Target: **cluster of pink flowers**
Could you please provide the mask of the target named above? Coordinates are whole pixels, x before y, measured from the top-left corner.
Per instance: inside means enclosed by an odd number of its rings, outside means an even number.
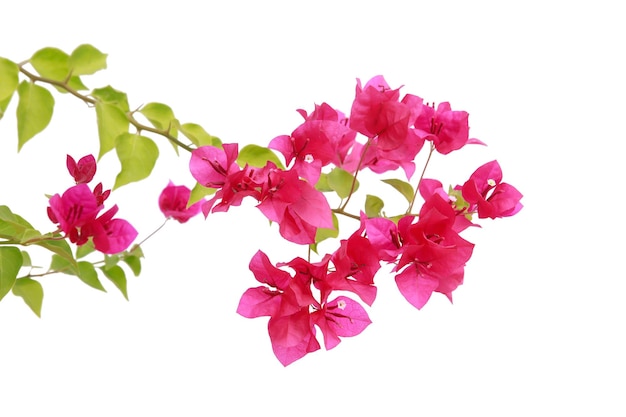
[[[382,217],[369,218],[361,211],[358,229],[333,253],[324,255],[321,261],[312,263],[301,258],[273,265],[265,253],[258,251],[248,266],[262,286],[249,288],[242,296],[237,312],[246,317],[270,316],[268,329],[273,351],[284,366],[320,348],[315,329],[321,329],[326,349],[336,347],[341,337],[356,336],[370,324],[369,316],[359,302],[343,295],[332,297],[334,291],[351,292],[370,307],[377,296],[374,278],[382,263],[392,264],[398,289],[411,305],[421,309],[435,291],[452,299],[452,292],[463,282],[464,268],[475,246],[460,236],[461,232],[471,226],[473,215],[492,219],[511,216],[521,210],[522,193],[502,180],[502,172],[496,160],[478,168],[463,185],[456,185],[449,194],[438,180],[421,178],[417,190],[425,201],[417,214],[409,213],[394,220]],[[382,76],[376,76],[363,86],[359,80],[349,117],[325,103],[316,106],[311,114],[298,109],[305,121],[289,135],[281,135],[270,141],[269,146],[283,155],[287,169],[280,169],[271,161],[261,168],[237,165],[238,146],[234,144],[201,147],[191,153],[190,172],[201,185],[218,190],[211,199],[201,204],[204,216],[240,205],[245,197],[253,197],[266,218],[279,224],[280,234],[287,240],[301,244],[314,244],[317,228],[333,228],[332,212],[324,194],[315,188],[325,166],[332,165],[355,175],[366,167],[377,174],[402,168],[409,180],[415,172],[415,157],[428,141],[432,150],[445,155],[468,144],[485,144],[469,136],[468,112],[453,111],[447,101],[436,106],[427,104],[418,96],[407,94],[400,98],[399,89],[391,89]],[[367,139],[363,142],[356,141],[359,134]]]
[[[48,216],[53,223],[58,224],[59,228],[73,244],[84,245],[91,237],[95,249],[106,254],[114,254],[124,251],[137,236],[137,231],[127,220],[113,218],[118,210],[117,204],[99,216],[104,207],[104,201],[110,196],[110,190],[103,190],[102,183],[98,183],[92,191],[88,185],[96,174],[96,162],[93,155],[87,155],[77,162],[68,154],[67,159],[67,167],[76,184],[65,191],[62,195],[56,194],[49,198]]]

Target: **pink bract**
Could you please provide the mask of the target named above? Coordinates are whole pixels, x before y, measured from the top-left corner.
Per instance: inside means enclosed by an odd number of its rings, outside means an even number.
[[[191,192],[189,188],[183,185],[176,186],[170,181],[166,187],[162,191],[158,199],[159,207],[165,217],[174,219],[181,223],[185,223],[192,217],[200,213],[203,202],[202,200],[195,203],[188,207],[188,204]]]

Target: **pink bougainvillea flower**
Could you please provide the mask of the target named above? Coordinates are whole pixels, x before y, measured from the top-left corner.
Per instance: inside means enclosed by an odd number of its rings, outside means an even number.
[[[49,199],[48,216],[54,223],[58,223],[60,228],[70,239],[74,243],[81,245],[87,242],[89,236],[80,233],[80,229],[89,223],[95,220],[97,215],[103,207],[99,203],[87,184],[77,184],[64,192],[63,195],[55,194]]]
[[[452,301],[452,292],[463,282],[464,266],[471,256],[473,249],[473,244],[460,237],[454,229],[456,213],[449,203],[436,193],[426,201],[421,209],[416,223],[399,223],[399,232],[403,239],[402,253],[395,270],[400,271],[395,278],[397,286],[404,297],[416,308],[421,309],[426,303],[434,291],[443,293]]]
[[[516,188],[511,185],[502,182],[502,172],[499,164],[495,160],[485,164],[480,167],[471,175],[469,180],[462,186],[462,194],[464,199],[471,204],[470,210],[477,210],[479,218],[492,218],[492,219],[511,216],[519,212],[523,207],[520,201],[523,196]]]
[[[209,188],[221,188],[224,184],[228,175],[239,171],[240,169],[236,162],[238,154],[238,144],[223,144],[222,148],[206,145],[193,150],[189,165],[190,171],[194,178],[202,185]]]
[[[89,188],[86,184],[77,184],[64,192],[62,196],[55,194],[49,199],[48,215],[51,221],[58,224],[60,228],[71,241],[79,246],[84,244],[92,237],[96,249],[107,254],[113,254],[125,250],[136,237],[138,232],[126,221],[121,219],[112,219],[117,211],[117,205],[112,208],[99,217],[97,217],[103,206],[99,203],[98,198]]]
[[[455,196],[451,196],[444,190],[441,182],[434,179],[423,178],[419,186],[420,195],[423,197],[425,201],[435,194],[439,195],[444,200],[448,201],[455,211],[456,215],[453,230],[459,233],[471,226],[480,227],[480,226],[471,222],[471,213],[468,213],[468,204],[460,195],[459,186],[455,187],[452,192],[457,194]]]
[[[405,96],[401,102],[399,98],[399,89],[392,90],[382,76],[376,76],[367,82],[365,86],[361,88],[361,82],[357,79],[356,95],[351,109],[350,120],[350,127],[370,138],[378,137],[378,146],[383,150],[389,150],[397,148],[405,142],[410,128],[421,111],[422,99],[416,96],[410,95]]]
[[[138,234],[136,230],[128,221],[121,219],[114,219],[113,217],[117,212],[119,208],[115,205],[93,221],[84,226],[81,231],[88,236],[92,236],[95,249],[106,254],[115,254],[124,251],[134,241]]]
[[[371,306],[376,298],[377,290],[374,284],[374,276],[380,268],[380,262],[377,251],[368,238],[361,236],[361,230],[359,230],[346,239],[341,240],[340,248],[332,254],[331,259],[335,270],[327,275],[326,280],[334,290],[343,290],[350,291],[356,294],[367,304]]]
[[[399,89],[392,90],[382,76],[375,76],[361,88],[361,81],[357,80],[356,96],[352,106],[350,118],[350,127],[356,130],[369,138],[367,146],[359,147],[363,151],[361,169],[368,168],[377,173],[381,173],[402,167],[409,179],[415,170],[414,160],[424,143],[424,139],[417,134],[413,126],[422,110],[422,99],[408,93],[400,100]]]
[[[324,337],[325,350],[329,350],[337,346],[341,341],[339,337],[351,337],[359,334],[372,322],[364,308],[357,302],[345,296],[340,296],[333,300],[324,304],[321,309],[311,314],[312,322],[320,328]]]
[[[67,168],[70,174],[74,179],[77,184],[89,183],[93,178],[96,172],[96,161],[93,155],[88,155],[83,157],[79,159],[78,163],[69,155],[67,155],[66,162]]]
[[[203,200],[197,202],[188,207],[188,204],[191,192],[189,188],[183,185],[177,186],[170,181],[169,181],[168,185],[163,189],[158,199],[159,207],[166,218],[172,218],[181,223],[185,223],[192,217],[200,213],[203,202]]]
[[[459,149],[468,144],[485,144],[480,141],[469,137],[469,125],[468,121],[469,115],[466,111],[452,111],[449,102],[441,102],[435,110],[434,106],[423,104],[421,112],[415,122],[415,128],[423,139],[431,141],[439,153],[446,154]]]
[[[260,203],[257,207],[270,220],[278,223],[281,236],[292,242],[302,244],[315,243],[315,235],[318,228],[333,228],[332,213],[328,202],[322,193],[314,188],[309,182],[300,179],[298,173],[292,170],[286,171],[280,170],[273,163],[269,162],[264,171],[266,176],[260,196]]]
[[[324,102],[321,105],[316,105],[314,111],[309,115],[303,110],[299,110],[305,121],[289,135],[282,135],[275,138],[270,142],[269,147],[282,153],[288,166],[295,159],[293,168],[303,178],[313,184],[317,183],[322,167],[332,163],[337,166],[342,167],[350,149],[355,142],[356,132],[347,126],[347,117]]]

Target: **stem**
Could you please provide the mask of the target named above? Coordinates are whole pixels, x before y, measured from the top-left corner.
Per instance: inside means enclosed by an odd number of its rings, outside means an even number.
[[[346,214],[342,212],[346,207],[354,191],[356,184],[357,176],[362,164],[364,160],[365,155],[371,143],[371,138],[369,138],[363,150],[358,164],[354,174],[350,192],[344,203],[339,208],[341,214]]]
[[[337,209],[332,209],[332,212],[338,214],[343,215],[350,218],[357,220],[360,220],[360,217],[356,215],[346,212],[341,208]]]
[[[145,238],[138,244],[134,245],[134,247],[139,247],[142,245],[150,238],[163,228],[170,218],[168,216],[162,224]]]
[[[430,150],[427,159],[425,163],[414,193],[413,197],[407,210],[406,214],[407,214],[411,213],[416,197],[419,192],[419,188],[424,177],[425,172],[435,148],[434,144],[431,141],[430,146]]]
[[[97,101],[91,97],[82,94],[68,85],[68,80],[60,81],[38,76],[25,69],[24,66],[28,61],[24,61],[18,65],[19,70],[33,82],[39,82],[49,84],[63,89],[69,93],[80,99],[87,104],[93,106],[97,104]],[[162,136],[183,149],[189,152],[193,152],[193,148],[181,142],[169,133],[169,131],[157,129],[140,123],[134,118],[132,112],[127,112],[126,116],[130,124],[131,124],[139,131],[143,130]]]

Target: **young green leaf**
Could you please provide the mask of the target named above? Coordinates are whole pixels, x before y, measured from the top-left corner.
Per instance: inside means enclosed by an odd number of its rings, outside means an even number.
[[[2,119],[11,100],[13,96],[14,95],[10,95],[4,99],[0,100],[0,119]]]
[[[19,79],[18,75],[19,71],[18,66],[10,60],[0,57],[0,102],[1,102],[11,97],[16,90],[19,83]]]
[[[175,117],[172,109],[167,105],[155,102],[151,102],[143,106],[139,111],[142,115],[146,117],[155,128],[166,131],[176,138],[177,131],[175,124]]]
[[[130,123],[126,115],[122,109],[116,105],[102,102],[97,102],[95,106],[100,146],[98,159],[102,158],[105,154],[115,148],[115,143],[118,136],[128,132]]]
[[[129,183],[139,181],[149,176],[157,160],[159,153],[157,145],[149,138],[135,134],[125,133],[117,137],[115,146],[117,154],[121,164],[121,172],[117,175],[113,189],[116,189]]]
[[[359,185],[358,179],[354,184],[354,189],[352,189],[353,181],[355,181],[354,176],[348,172],[341,168],[337,167],[330,171],[327,178],[328,184],[338,195],[342,199],[347,197],[350,195],[351,191],[354,192],[358,189]]]
[[[102,158],[104,155],[115,148],[115,140],[120,135],[128,132],[130,123],[126,114],[129,110],[128,98],[126,94],[111,87],[110,86],[92,90],[91,96],[97,101],[95,105],[99,139],[100,143],[100,149],[98,159]]]
[[[367,194],[365,202],[365,212],[367,216],[371,218],[378,217],[382,217],[382,210],[384,206],[383,200],[376,196]]]
[[[186,123],[178,126],[179,130],[194,144],[199,147],[202,146],[209,145],[221,148],[222,143],[220,139],[207,133],[205,129],[201,126],[197,124],[193,123]]]
[[[310,248],[317,254],[317,247],[319,243],[327,239],[332,238],[336,238],[339,233],[339,225],[337,217],[334,213],[332,213],[333,229],[327,228],[318,228],[316,232],[315,243],[310,244]]]
[[[51,93],[45,88],[27,81],[23,81],[18,87],[19,100],[17,110],[18,146],[18,152],[26,142],[46,128],[52,118],[54,103],[54,99]]]
[[[57,272],[76,276],[80,275],[80,271],[78,265],[75,261],[73,262],[59,255],[53,254],[51,260],[49,270]]]
[[[35,52],[31,58],[30,63],[40,76],[58,81],[65,81],[70,74],[69,59],[69,55],[58,48],[46,47]]]
[[[206,196],[214,194],[218,190],[215,188],[211,188],[205,187],[197,182],[191,191],[189,201],[187,205],[188,207],[197,202],[201,200]]]
[[[76,261],[73,256],[72,250],[66,240],[47,239],[45,240],[40,240],[35,243],[37,245],[45,248],[62,258],[73,266],[73,268],[77,268]]]
[[[78,262],[78,268],[79,272],[78,277],[86,284],[96,289],[106,292],[99,279],[96,271],[92,263],[86,261]]]
[[[274,152],[268,148],[252,144],[243,147],[239,152],[237,160],[238,165],[243,167],[247,164],[254,167],[265,167],[268,161],[273,162],[277,167],[284,170],[284,166]]]
[[[22,298],[29,308],[39,317],[41,317],[41,311],[43,299],[43,288],[39,282],[30,278],[25,277],[16,280],[12,290],[13,294]]]
[[[125,256],[122,260],[127,264],[135,276],[139,275],[141,271],[141,261],[139,257],[137,256],[129,255],[130,256]]]
[[[90,44],[82,44],[75,49],[71,54],[69,58],[69,65],[72,75],[89,75],[106,68],[106,64],[107,54],[104,54]]]
[[[116,265],[109,268],[103,267],[101,269],[106,277],[116,286],[128,301],[127,286],[127,281],[124,270],[120,266]]]
[[[381,181],[390,185],[402,194],[409,203],[413,200],[414,192],[413,187],[408,183],[404,181],[397,179],[385,179]]]
[[[13,287],[15,282],[23,261],[21,252],[18,248],[10,246],[0,246],[0,301]]]

